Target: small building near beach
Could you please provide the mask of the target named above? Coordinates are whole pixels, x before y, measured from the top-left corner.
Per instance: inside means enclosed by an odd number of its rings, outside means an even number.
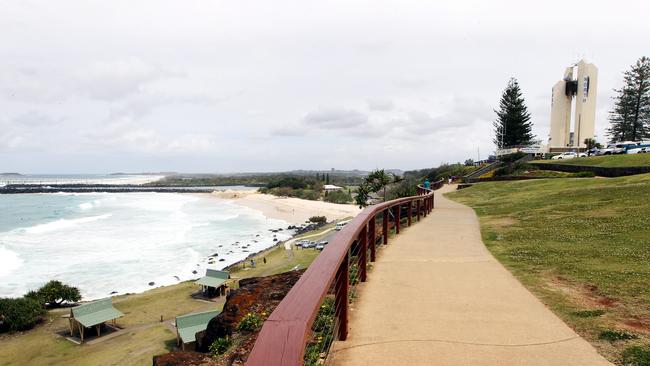
[[[344,188],[339,186],[329,184],[325,184],[323,187],[324,190],[327,191],[334,191],[341,190]]]
[[[175,322],[177,333],[177,344],[181,347],[183,351],[188,350],[194,350],[196,339],[196,333],[206,330],[209,321],[220,313],[219,309],[214,311],[210,311],[180,316],[176,317]]]
[[[112,321],[114,327],[116,324],[116,319],[125,315],[113,307],[112,298],[105,298],[75,307],[70,310],[69,322],[70,326],[70,335],[74,336],[76,330],[82,343],[87,329],[94,329],[95,333],[97,337],[101,336],[101,331],[106,322]]]
[[[229,272],[210,269],[206,269],[206,275],[200,279],[194,282],[202,286],[201,292],[203,296],[210,298],[221,296],[226,294],[227,281],[230,277]]]

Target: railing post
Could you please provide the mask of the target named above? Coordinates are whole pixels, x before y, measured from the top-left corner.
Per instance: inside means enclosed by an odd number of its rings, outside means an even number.
[[[388,242],[388,216],[389,211],[388,209],[384,209],[383,212],[383,228],[382,226],[383,232],[383,243],[385,246]]]
[[[370,249],[371,252],[370,257],[370,261],[373,262],[376,260],[376,215],[373,215],[369,225]]]
[[[428,213],[428,198],[425,196],[423,199],[422,206],[423,212],[423,216],[426,217]]]
[[[412,201],[409,201],[407,211],[407,226],[409,226],[410,227],[412,223]]]
[[[401,223],[401,205],[399,204],[395,206],[395,229],[395,233],[398,234],[400,233]]]
[[[417,216],[417,221],[420,222],[421,218],[421,200],[419,199],[418,198],[416,206]]]
[[[368,248],[367,246],[368,240],[368,236],[367,225],[364,225],[359,237],[360,255],[359,254],[360,276],[360,281],[365,283],[367,275],[367,252]]]
[[[337,271],[335,289],[335,314],[339,321],[338,335],[338,339],[343,341],[347,339],[348,327],[348,302],[349,274],[349,251]]]

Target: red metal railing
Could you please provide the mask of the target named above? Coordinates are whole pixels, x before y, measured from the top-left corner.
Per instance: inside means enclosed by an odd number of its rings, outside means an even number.
[[[348,317],[350,274],[350,267],[354,267],[356,279],[364,283],[367,278],[368,253],[370,262],[375,262],[377,245],[388,244],[389,228],[394,228],[395,234],[399,234],[404,216],[406,225],[410,226],[414,219],[420,220],[422,216],[426,216],[434,208],[434,197],[433,190],[440,188],[443,184],[441,180],[432,184],[431,189],[418,188],[418,195],[394,200],[367,207],[331,239],[330,243],[309,267],[265,322],[246,363],[247,366],[277,365],[290,366],[302,365],[306,345],[310,338],[312,325],[324,299],[333,286],[336,324],[333,335],[339,340],[346,340],[348,331]],[[378,238],[376,224],[381,215],[381,234]]]

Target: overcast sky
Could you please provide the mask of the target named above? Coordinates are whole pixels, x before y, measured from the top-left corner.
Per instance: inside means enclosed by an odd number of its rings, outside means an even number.
[[[0,0],[0,170],[28,173],[94,173],[152,171],[215,172],[320,169],[424,168],[486,155],[494,150],[491,125],[498,99],[510,76],[519,79],[539,138],[547,139],[552,85],[563,76],[564,68],[584,56],[599,67],[597,138],[603,141],[613,88],[620,85],[623,71],[643,55],[650,56],[650,1],[630,0],[606,1],[484,1],[379,1],[297,1],[197,0],[63,1]]]

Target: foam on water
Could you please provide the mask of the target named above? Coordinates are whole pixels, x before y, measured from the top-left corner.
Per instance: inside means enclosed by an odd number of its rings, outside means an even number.
[[[139,292],[152,288],[149,283],[154,281],[156,287],[199,277],[209,268],[219,269],[246,258],[250,254],[272,246],[275,234],[278,240],[288,239],[292,233],[286,230],[273,234],[270,229],[286,228],[288,223],[267,218],[257,211],[209,196],[166,193],[121,193],[101,194],[88,193],[71,195],[44,195],[36,194],[0,196],[0,204],[9,216],[0,217],[0,296],[19,296],[52,279],[64,281],[80,288],[85,299],[101,298],[116,293]],[[211,265],[207,257],[217,254]]]
[[[100,220],[109,218],[112,214],[108,214],[100,215],[80,218],[76,219],[61,219],[43,224],[36,225],[25,229],[23,229],[26,233],[31,234],[40,234],[60,230],[68,229],[75,226]]]
[[[18,254],[4,247],[0,247],[0,278],[18,269],[22,265],[23,261],[19,258]]]

